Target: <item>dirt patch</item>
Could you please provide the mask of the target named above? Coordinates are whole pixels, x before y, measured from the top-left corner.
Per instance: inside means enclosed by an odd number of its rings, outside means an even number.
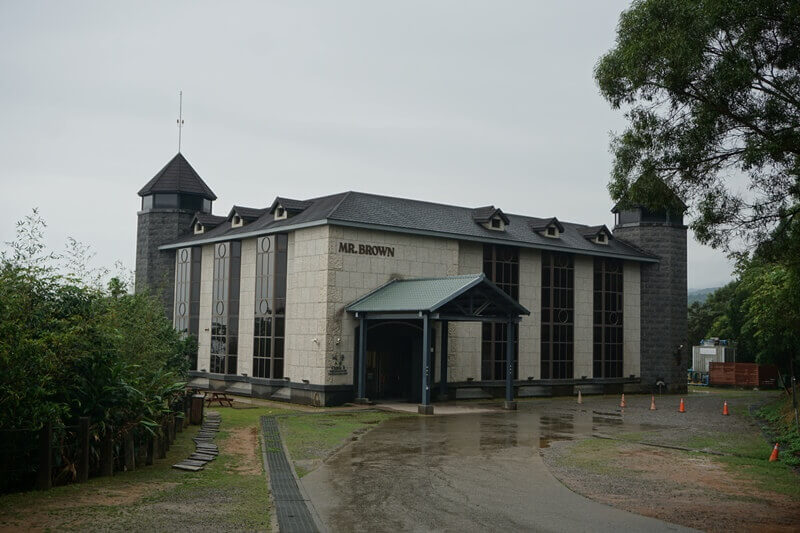
[[[228,437],[221,444],[221,452],[234,458],[234,462],[227,470],[243,474],[256,475],[262,474],[262,463],[258,455],[258,435],[256,427],[244,427],[230,430]]]
[[[43,531],[63,528],[67,526],[75,528],[85,523],[86,519],[81,516],[81,510],[86,507],[103,506],[116,507],[134,505],[145,497],[157,492],[176,487],[178,483],[158,482],[147,482],[143,483],[127,483],[110,488],[86,490],[78,495],[73,494],[28,506],[15,508],[13,517],[0,517],[0,530],[5,532],[28,531]]]
[[[753,482],[742,480],[710,456],[702,456],[630,443],[613,442],[605,457],[603,468],[627,472],[624,476],[610,475],[605,471],[576,466],[576,455],[580,455],[579,442],[559,442],[541,452],[551,472],[569,488],[594,500],[639,514],[707,531],[797,531],[800,523],[800,509],[792,499],[784,495],[758,489]]]
[[[134,483],[108,489],[100,490],[83,494],[70,500],[67,507],[75,507],[100,505],[113,506],[130,505],[137,502],[145,496],[155,492],[175,487],[179,483],[164,483]],[[42,507],[46,510],[52,508],[63,508],[64,506],[60,504],[50,504]]]

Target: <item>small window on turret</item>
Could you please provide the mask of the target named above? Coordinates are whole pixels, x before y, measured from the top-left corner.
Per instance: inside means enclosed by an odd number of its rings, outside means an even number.
[[[274,213],[274,220],[280,220],[287,219],[288,217],[288,213],[285,208],[280,205],[279,205],[275,208]]]

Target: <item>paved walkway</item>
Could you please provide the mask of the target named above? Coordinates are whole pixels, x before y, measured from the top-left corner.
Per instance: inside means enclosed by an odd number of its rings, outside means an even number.
[[[437,402],[434,404],[434,415],[441,415],[468,414],[486,413],[503,411],[501,404],[459,402]],[[373,406],[377,408],[416,414],[418,413],[418,404],[408,402],[398,401],[394,402],[390,401],[379,401]]]
[[[546,531],[646,531],[650,533],[687,530],[679,526],[636,515],[591,501],[570,491],[550,474],[540,458],[539,449],[553,439],[571,438],[603,429],[604,418],[588,413],[585,418],[572,416],[568,421],[538,413],[533,405],[520,404],[520,411],[457,416],[410,417],[387,421],[338,453],[319,468],[302,479],[302,483],[316,510],[331,531],[491,531],[505,530]]]

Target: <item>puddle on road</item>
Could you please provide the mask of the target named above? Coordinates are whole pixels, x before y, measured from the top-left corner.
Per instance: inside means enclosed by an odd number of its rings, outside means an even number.
[[[406,457],[411,461],[421,454],[432,460],[446,456],[487,456],[503,450],[548,448],[555,441],[566,441],[595,436],[606,436],[623,430],[633,432],[659,430],[659,426],[625,422],[620,412],[604,412],[581,408],[571,409],[548,410],[545,414],[529,408],[507,413],[482,413],[435,417],[411,417],[388,420],[367,434],[367,438],[354,445],[356,449],[343,451],[343,455],[361,455],[363,445],[368,447],[374,458],[391,461]]]

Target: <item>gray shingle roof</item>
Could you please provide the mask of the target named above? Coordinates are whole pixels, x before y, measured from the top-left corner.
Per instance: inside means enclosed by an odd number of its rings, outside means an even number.
[[[420,311],[433,312],[460,295],[480,284],[485,285],[500,299],[517,310],[521,314],[530,314],[528,310],[513,300],[500,289],[486,278],[484,273],[477,274],[432,278],[424,278],[400,280],[396,279],[376,289],[347,306],[346,311],[351,312],[415,312]]]
[[[209,229],[213,228],[227,220],[227,217],[198,212],[195,215],[192,225],[198,222],[204,226]]]
[[[565,222],[557,222],[564,229],[558,239],[548,238],[534,231],[531,226],[554,220],[505,213],[510,222],[505,231],[501,232],[490,230],[475,222],[473,208],[455,206],[351,191],[304,201],[309,205],[302,211],[284,220],[274,220],[272,215],[266,214],[255,221],[238,228],[230,228],[226,225],[221,225],[205,234],[185,237],[162,248],[176,248],[183,244],[191,244],[197,241],[208,242],[278,232],[306,226],[326,224],[351,226],[483,242],[488,242],[533,248],[652,261],[657,259],[619,239],[611,239],[608,244],[596,244],[586,239],[582,233],[590,226]]]
[[[598,235],[599,233],[604,232],[609,235],[611,235],[611,233],[605,225],[601,225],[597,226],[588,226],[582,229],[581,232],[582,235],[587,238],[592,238]]]
[[[213,201],[218,198],[200,177],[183,155],[179,151],[138,193],[139,197],[155,193],[179,193],[194,194]]]
[[[292,199],[281,197],[277,197],[268,210],[270,214],[274,212],[278,205],[282,206],[288,213],[297,213],[303,211],[311,205],[310,201]]]
[[[492,205],[473,209],[473,220],[479,223],[487,223],[493,218],[495,214],[498,214],[505,224],[509,224],[510,222],[507,216],[499,209]]]
[[[556,217],[544,218],[529,217],[529,225],[533,231],[542,231],[546,230],[549,226],[555,226],[559,232],[564,232],[565,230],[564,226],[561,223]]]
[[[229,214],[229,218],[234,212],[237,214],[245,221],[250,222],[258,219],[262,216],[268,212],[268,208],[254,208],[234,205]]]

